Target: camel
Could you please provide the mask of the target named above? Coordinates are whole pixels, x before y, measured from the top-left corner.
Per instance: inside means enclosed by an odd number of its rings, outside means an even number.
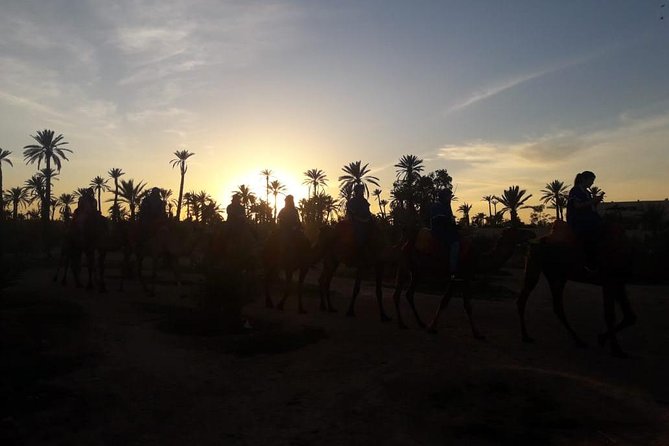
[[[631,270],[631,252],[622,228],[613,224],[605,224],[598,254],[599,263],[597,272],[588,272],[584,266],[585,256],[569,227],[566,223],[558,221],[554,224],[552,232],[531,245],[526,260],[524,284],[517,301],[517,307],[520,318],[522,338],[524,342],[534,342],[528,333],[525,320],[525,309],[530,294],[536,285],[542,272],[548,281],[552,296],[554,312],[572,337],[577,346],[583,347],[587,344],[578,336],[567,321],[563,304],[563,292],[567,280],[598,285],[602,287],[604,311],[607,331],[599,335],[598,340],[602,347],[610,340],[612,356],[625,357],[625,353],[621,348],[617,339],[617,333],[635,323],[636,318],[626,293],[626,280]],[[616,325],[615,302],[619,304],[623,313],[623,319]]]
[[[104,267],[107,250],[105,246],[105,241],[109,236],[108,219],[98,214],[93,214],[79,227],[72,225],[68,227],[61,247],[61,254],[57,268],[53,278],[53,282],[57,281],[62,267],[63,271],[61,283],[64,287],[67,283],[67,269],[71,267],[77,288],[81,287],[80,274],[82,253],[86,260],[88,275],[87,289],[93,289],[95,280],[101,293],[107,290],[104,280]]]
[[[174,276],[177,287],[181,287],[179,267],[179,259],[182,254],[188,254],[190,245],[194,242],[190,238],[178,231],[176,227],[167,221],[162,221],[152,225],[148,224],[144,226],[138,221],[128,223],[125,231],[126,241],[126,248],[124,254],[124,263],[128,264],[130,256],[134,254],[136,261],[136,273],[143,290],[149,296],[155,295],[157,273],[159,261],[164,260]],[[147,284],[142,274],[143,268],[143,262],[146,257],[151,258],[151,281]],[[124,279],[124,274],[121,274],[121,280],[120,289],[123,289]]]
[[[405,329],[399,305],[400,297],[408,276],[410,281],[406,294],[406,298],[410,305],[419,327],[426,328],[417,312],[414,301],[415,290],[424,274],[430,274],[447,279],[447,287],[433,319],[427,327],[429,333],[436,333],[436,327],[440,314],[448,305],[458,285],[462,289],[463,304],[469,320],[473,336],[477,339],[485,339],[474,323],[471,301],[471,283],[476,274],[484,274],[496,271],[511,257],[518,244],[526,242],[535,236],[532,231],[515,228],[505,229],[491,250],[487,250],[470,237],[461,237],[458,272],[452,278],[449,273],[449,260],[428,228],[421,228],[415,238],[406,242],[402,248],[395,291],[393,297],[395,305],[399,328]]]
[[[351,317],[355,317],[355,302],[360,290],[363,272],[367,269],[373,269],[375,277],[375,290],[381,321],[385,322],[391,320],[384,311],[382,299],[382,283],[385,263],[394,258],[392,248],[386,242],[381,232],[375,224],[371,223],[366,246],[359,248],[356,243],[353,225],[348,219],[339,222],[333,227],[325,227],[320,230],[318,245],[319,257],[323,259],[323,269],[319,279],[320,303],[321,311],[336,312],[330,301],[330,284],[339,264],[344,264],[355,269],[355,280],[351,300],[346,315]]]
[[[270,289],[279,271],[283,271],[285,278],[285,286],[282,298],[276,305],[277,309],[282,310],[291,291],[293,274],[297,271],[298,275],[297,288],[298,310],[300,314],[306,313],[302,300],[303,283],[310,267],[314,262],[314,253],[310,243],[305,234],[300,231],[296,231],[292,234],[282,236],[279,231],[274,231],[269,236],[263,247],[262,254],[262,261],[264,269],[264,279],[265,301],[266,307],[273,308]]]

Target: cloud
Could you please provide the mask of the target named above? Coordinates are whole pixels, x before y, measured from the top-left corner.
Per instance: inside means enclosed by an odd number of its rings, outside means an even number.
[[[518,75],[514,77],[496,81],[471,93],[468,98],[452,106],[447,109],[447,114],[459,111],[508,91],[518,86],[534,80],[554,73],[570,67],[586,63],[599,57],[617,48],[604,48],[596,53],[577,57],[550,65],[549,67]]]

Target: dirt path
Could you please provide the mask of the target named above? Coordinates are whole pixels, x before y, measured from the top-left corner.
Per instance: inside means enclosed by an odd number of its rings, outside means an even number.
[[[290,301],[284,314],[261,307],[262,299],[245,307],[244,312],[254,329],[230,336],[200,326],[188,316],[193,302],[179,298],[173,289],[160,286],[158,298],[147,298],[137,292],[98,294],[52,286],[47,271],[41,270],[7,291],[0,301],[0,331],[2,335],[1,444],[276,444],[281,445],[338,444],[520,444],[667,445],[669,346],[667,287],[632,287],[630,293],[641,323],[621,335],[622,344],[634,357],[619,361],[598,348],[575,349],[553,314],[544,282],[528,304],[529,328],[539,343],[525,346],[520,341],[515,305],[507,299],[475,300],[475,316],[488,341],[478,342],[471,337],[460,299],[455,299],[443,316],[440,333],[432,336],[416,329],[406,306],[403,313],[413,328],[400,332],[393,323],[380,324],[371,286],[364,286],[356,320],[342,316],[352,281],[336,277],[334,299],[340,314],[321,314],[312,276],[305,303],[310,314],[297,316],[295,301]],[[592,341],[603,326],[600,294],[591,286],[568,284],[567,312],[576,330]],[[418,294],[417,303],[426,320],[437,305],[436,296]],[[515,291],[518,285],[518,270],[500,279],[500,285]],[[392,313],[391,291],[386,289],[386,311]]]

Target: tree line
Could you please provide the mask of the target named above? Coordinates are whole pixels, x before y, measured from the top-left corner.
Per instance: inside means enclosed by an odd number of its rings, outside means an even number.
[[[99,211],[114,220],[134,220],[141,201],[150,189],[144,181],[122,178],[127,174],[119,167],[110,168],[105,176],[95,176],[87,186],[55,197],[52,192],[54,181],[59,179],[63,164],[73,152],[63,135],[46,128],[31,136],[33,143],[23,147],[24,163],[31,165],[37,164],[37,171],[21,185],[4,190],[2,180],[2,165],[14,167],[10,157],[11,151],[0,148],[0,219],[39,219],[46,221],[57,219],[69,220],[78,197],[89,187],[93,189],[97,197]],[[426,173],[423,160],[414,155],[403,155],[395,165],[396,176],[386,200],[377,177],[372,174],[368,163],[356,161],[344,165],[338,178],[338,196],[334,197],[326,192],[329,180],[325,172],[317,168],[305,170],[303,183],[307,188],[307,197],[299,201],[298,207],[304,221],[308,223],[332,222],[342,217],[346,202],[352,197],[354,185],[362,184],[370,200],[378,209],[377,215],[379,219],[390,224],[428,222],[430,205],[437,199],[438,191],[445,188],[453,189],[452,178],[445,168]],[[499,226],[506,223],[520,225],[519,209],[531,209],[530,224],[540,225],[564,218],[568,188],[563,181],[553,180],[541,189],[540,205],[529,205],[528,200],[533,196],[517,185],[510,186],[497,195],[488,195],[481,197],[488,205],[488,215],[482,212],[470,216],[473,205],[467,202],[459,203],[455,210],[461,215],[460,224],[467,226]],[[171,189],[161,189],[161,195],[166,205],[166,210],[172,218],[203,222],[222,221],[223,207],[205,191],[184,191],[189,159],[196,154],[186,149],[179,149],[168,163],[179,172],[179,189],[175,198]],[[278,197],[288,193],[285,185],[272,175],[272,169],[262,169],[259,174],[265,181],[264,197],[243,183],[233,192],[239,195],[249,220],[259,223],[270,223],[276,220]],[[103,206],[102,192],[110,192],[114,197],[104,201],[110,206]],[[545,209],[554,209],[554,215],[545,214]]]

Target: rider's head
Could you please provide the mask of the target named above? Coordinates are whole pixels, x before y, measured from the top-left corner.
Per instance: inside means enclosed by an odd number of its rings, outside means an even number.
[[[574,182],[574,185],[580,185],[586,187],[591,187],[594,182],[596,175],[591,171],[584,171],[576,175]]]
[[[237,193],[232,195],[232,203],[235,204],[239,204],[241,201],[241,195]]]
[[[90,196],[94,196],[94,189],[91,187],[90,187],[85,190],[86,194]]]
[[[285,198],[285,205],[288,207],[294,207],[294,199],[293,195],[287,195]]]
[[[160,188],[156,187],[153,187],[151,191],[151,194],[155,196],[160,196]]]
[[[355,196],[363,196],[365,191],[365,186],[362,184],[356,184],[353,189],[353,192]]]
[[[439,191],[438,196],[439,201],[443,202],[447,202],[451,200],[452,200],[453,194],[451,190],[447,188]]]

